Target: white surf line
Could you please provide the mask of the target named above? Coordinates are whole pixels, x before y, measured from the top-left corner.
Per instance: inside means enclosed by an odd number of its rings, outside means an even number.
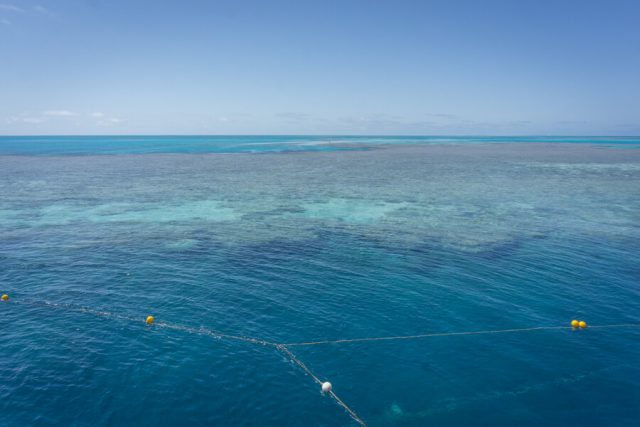
[[[279,350],[292,361],[305,371],[318,385],[322,386],[323,382],[301,361],[288,349],[286,345],[280,344],[275,346]],[[367,427],[366,423],[356,414],[354,410],[344,403],[335,392],[329,391],[329,395],[347,412],[352,419],[362,426]]]
[[[336,344],[380,341],[403,340],[426,338],[431,337],[460,336],[510,333],[547,330],[576,329],[571,326],[542,326],[540,327],[520,328],[496,330],[466,331],[462,332],[434,333],[427,333],[414,335],[398,336],[369,337],[361,338],[326,340],[303,342],[291,343],[283,344],[286,346],[306,346]],[[613,324],[609,325],[599,325],[589,326],[585,329],[599,329],[621,327],[640,327],[640,324]]]

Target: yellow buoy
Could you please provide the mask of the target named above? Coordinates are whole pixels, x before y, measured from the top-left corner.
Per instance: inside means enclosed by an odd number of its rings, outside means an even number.
[[[10,297],[6,294],[3,294],[1,297],[2,301],[7,301],[9,298]]]
[[[581,328],[585,328],[587,327],[587,323],[584,321],[580,321],[579,323],[579,327]]]
[[[146,319],[146,323],[149,325],[153,324],[155,319],[154,318],[153,316],[148,316]]]
[[[579,327],[579,321],[574,319],[574,320],[571,321],[571,326],[575,328]]]

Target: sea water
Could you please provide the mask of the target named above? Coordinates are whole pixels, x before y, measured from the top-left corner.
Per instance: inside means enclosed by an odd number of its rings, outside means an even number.
[[[0,291],[11,297],[0,305],[0,425],[135,426],[211,425],[282,426],[349,426],[355,422],[298,366],[274,347],[218,338],[212,331],[277,343],[567,325],[575,317],[592,325],[640,323],[640,154],[638,138],[198,137],[0,137]],[[442,336],[411,340],[346,343],[290,348],[319,378],[332,382],[334,391],[370,426],[478,425],[495,426],[634,426],[640,423],[640,327],[574,330],[569,328],[493,335]],[[155,315],[157,326],[144,325],[147,315]]]

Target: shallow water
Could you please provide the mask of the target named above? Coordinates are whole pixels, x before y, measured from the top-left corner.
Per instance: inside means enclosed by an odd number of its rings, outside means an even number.
[[[0,155],[35,155],[39,156],[62,155],[183,153],[257,153],[359,150],[387,145],[464,144],[509,143],[550,143],[612,145],[619,147],[640,148],[640,137],[590,137],[497,136],[334,136],[312,135],[264,136],[221,136],[202,135],[182,136],[178,135],[150,136],[114,135],[116,136],[0,136]]]
[[[0,155],[0,290],[12,296],[0,309],[4,335],[0,351],[0,410],[3,425],[350,425],[355,422],[296,365],[272,347],[214,338],[205,332],[213,330],[280,343],[376,336],[566,325],[573,317],[597,324],[640,323],[640,151],[623,144],[489,143],[349,145],[349,150],[293,151],[266,153],[160,153],[97,155],[114,147],[75,155]],[[417,340],[349,343],[291,349],[319,378],[331,381],[337,394],[371,426],[474,425],[637,425],[640,420],[640,327],[573,331],[565,329],[494,335],[434,337]],[[143,325],[147,315],[185,330]]]

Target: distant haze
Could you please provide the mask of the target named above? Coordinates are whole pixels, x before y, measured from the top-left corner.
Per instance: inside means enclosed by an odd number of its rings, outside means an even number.
[[[0,0],[0,135],[67,134],[209,134],[566,135],[640,135],[640,1],[580,1],[425,1],[182,1],[62,0],[58,1]]]

